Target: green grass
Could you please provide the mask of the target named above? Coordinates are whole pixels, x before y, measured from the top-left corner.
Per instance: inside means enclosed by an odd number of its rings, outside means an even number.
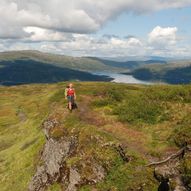
[[[120,106],[118,105],[115,107],[113,112],[114,114],[119,116],[119,120],[123,122],[136,123],[144,122],[147,123],[151,124],[160,122],[164,118],[163,114],[164,110],[160,104],[156,101],[147,99],[144,95],[135,95],[137,96],[130,97],[122,104]]]
[[[46,88],[39,90],[38,91],[39,87],[35,86],[27,86],[22,88],[18,87],[6,88],[1,88],[0,97],[1,106],[0,119],[0,162],[1,160],[0,169],[0,186],[2,191],[14,190],[17,191],[27,190],[28,184],[35,170],[36,159],[45,141],[43,133],[41,130],[40,126],[42,122],[48,113],[48,100],[49,96],[46,91]],[[20,119],[18,115],[21,111],[25,113],[26,119],[24,120]]]
[[[78,82],[74,84],[76,89],[80,109],[69,114],[65,108],[66,100],[64,100],[64,90],[67,83],[61,83],[49,85],[32,85],[12,87],[0,87],[0,187],[2,191],[7,191],[11,190],[20,191],[27,190],[28,183],[35,172],[35,168],[38,163],[39,153],[45,143],[45,139],[41,127],[43,121],[50,113],[58,116],[61,124],[51,132],[51,136],[58,139],[63,136],[77,134],[79,138],[79,145],[76,154],[66,161],[68,167],[75,166],[79,166],[81,175],[85,177],[91,175],[91,169],[85,168],[80,168],[81,164],[93,159],[106,168],[108,174],[103,181],[93,186],[86,185],[79,189],[82,191],[90,191],[94,188],[100,191],[111,190],[121,191],[137,189],[142,187],[144,191],[153,191],[157,190],[158,183],[153,178],[153,170],[144,166],[149,162],[149,158],[152,157],[156,160],[165,155],[167,151],[177,149],[187,141],[190,145],[191,129],[191,123],[190,119],[191,105],[190,94],[191,86],[175,86],[159,85],[151,86],[104,83]],[[102,145],[109,142],[126,145],[125,152],[131,159],[129,163],[125,163],[113,147],[103,147]],[[184,174],[185,180],[189,181],[190,175],[190,158],[188,155],[182,167],[186,173]],[[48,187],[48,191],[60,191],[61,187],[58,183]],[[86,155],[81,156],[79,151],[83,151]],[[88,109],[82,112],[82,107]],[[95,119],[95,123],[91,122]]]
[[[106,115],[112,116],[123,123],[129,125],[127,126],[131,128],[143,132],[146,137],[145,144],[150,154],[155,157],[160,157],[164,150],[174,145],[178,145],[180,146],[186,142],[190,143],[191,122],[189,117],[191,109],[190,103],[191,95],[191,85],[180,86],[182,85],[174,86],[165,85],[143,86],[134,86],[134,88],[130,87],[127,85],[122,86],[116,85],[117,89],[116,87],[114,90],[112,84],[109,92],[112,92],[113,97],[109,94],[106,93],[102,94],[98,94],[99,98],[95,97],[96,98],[92,101],[92,105],[96,110],[101,112],[106,111],[105,114]],[[123,89],[123,93],[119,100],[116,99],[115,95],[119,92],[117,88],[119,88]],[[104,90],[107,91],[108,87]],[[104,92],[103,90],[100,92]]]
[[[157,101],[156,99],[148,97],[149,95],[146,91],[134,89],[130,90],[126,87],[115,87],[117,88],[106,89],[105,92],[103,90],[102,98],[96,99],[92,104],[96,107],[100,107],[109,106],[113,108],[113,114],[118,116],[119,120],[123,122],[136,123],[137,123],[141,122],[153,124],[151,123],[157,123],[163,120],[165,120],[166,116],[162,113],[164,113],[164,109],[161,103],[161,100]]]

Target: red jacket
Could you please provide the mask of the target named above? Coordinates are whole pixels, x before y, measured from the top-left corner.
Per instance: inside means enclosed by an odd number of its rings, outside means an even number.
[[[73,88],[68,88],[67,92],[67,96],[74,96],[75,94],[75,89]]]

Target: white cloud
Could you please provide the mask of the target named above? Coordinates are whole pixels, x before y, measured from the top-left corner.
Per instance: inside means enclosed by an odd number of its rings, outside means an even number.
[[[168,46],[175,45],[178,39],[177,35],[177,31],[178,31],[177,27],[169,27],[163,28],[159,26],[155,27],[149,34],[148,36],[149,40],[148,38],[149,43],[153,45],[158,47],[159,46]]]
[[[4,51],[4,47],[5,48],[3,44],[0,44],[0,51]]]
[[[128,38],[130,39],[116,37],[108,38],[104,36],[102,37],[94,37],[89,35],[85,35],[73,34],[73,39],[71,42],[65,41],[58,43],[54,42],[54,47],[51,46],[46,44],[46,45],[41,46],[41,50],[46,51],[55,50],[59,53],[67,54],[75,56],[120,56],[141,54],[141,56],[144,52],[144,46],[140,40],[136,38]]]
[[[50,52],[68,55],[77,56],[87,56],[110,57],[115,57],[138,56],[168,56],[166,57],[175,56],[189,56],[191,53],[191,46],[185,43],[183,39],[179,38],[177,33],[178,29],[177,27],[164,27],[156,26],[148,35],[148,39],[143,39],[133,36],[123,37],[123,38],[113,35],[105,35],[101,36],[88,34],[64,33],[52,30],[44,29],[37,27],[25,27],[24,30],[30,36],[19,40],[14,39],[10,40],[3,39],[0,45],[0,51],[11,50],[21,50],[34,49],[46,52]]]
[[[178,35],[178,29],[175,27],[166,27],[156,26],[148,35],[148,39],[139,39],[138,37],[130,36],[123,38],[113,35],[107,35],[100,37],[92,35],[109,21],[124,13],[143,14],[171,8],[179,8],[191,5],[191,0],[135,0],[65,0],[0,0],[0,51],[9,50],[32,49],[81,56],[81,55],[108,56],[149,55],[159,55],[172,54],[188,55],[190,46],[183,45],[180,44],[181,39]]]
[[[58,42],[48,43],[50,44],[44,43],[41,46],[40,50],[44,51],[61,53],[62,54],[66,54],[76,56],[97,56],[108,57],[113,56],[111,57],[126,56],[149,56],[154,55],[171,57],[169,56],[188,56],[191,52],[191,47],[189,46],[185,47],[185,43],[181,44],[178,37],[176,33],[179,30],[175,27],[168,27],[164,28],[157,26],[148,34],[148,39],[143,40],[133,36],[121,38],[114,35],[104,35],[101,37],[84,34],[74,34],[68,39],[73,39],[70,41],[66,41],[68,40]]]
[[[123,13],[131,12],[141,14],[141,13],[157,11],[162,9],[173,8],[178,8],[186,6],[191,5],[191,0],[146,0],[142,1],[138,0],[117,0],[113,1],[109,0],[70,0],[72,1],[64,0],[0,0],[0,38],[20,38],[25,37],[31,35],[24,31],[24,27],[35,27],[52,30],[65,32],[78,33],[89,33],[97,31],[102,26],[108,21],[114,18]]]
[[[25,40],[29,40],[34,42],[37,41],[71,41],[72,39],[72,34],[68,33],[63,33],[56,31],[45,29],[37,27],[25,27],[24,30],[26,33],[30,34],[30,38],[25,38]]]
[[[133,36],[129,36],[128,38],[121,38],[113,35],[101,37],[90,35],[97,31],[109,21],[124,13],[144,14],[170,8],[179,8],[191,5],[191,0],[118,0],[35,0],[0,0],[0,51],[9,50],[32,49],[36,49],[44,51],[54,52],[77,55],[114,56],[139,55],[152,54],[182,54],[180,55],[188,54],[189,46],[179,44],[179,37],[177,33],[178,29],[175,27],[164,27],[156,26],[148,35],[148,39],[143,40]]]

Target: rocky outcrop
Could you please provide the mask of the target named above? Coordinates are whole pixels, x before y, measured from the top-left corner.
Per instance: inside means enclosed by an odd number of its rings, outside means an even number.
[[[189,191],[188,189],[184,183],[182,176],[181,169],[180,161],[178,160],[174,161],[169,162],[171,163],[161,165],[156,167],[155,166],[154,172],[154,176],[160,183],[158,190],[159,191],[171,191],[169,190],[178,191]]]
[[[69,157],[70,157],[75,150],[77,146],[77,139],[76,137],[72,137],[68,138],[64,137],[66,138],[62,138],[59,140],[55,140],[51,138],[47,140],[46,144],[45,144],[43,152],[41,157],[42,165],[37,166],[37,171],[31,182],[29,186],[29,190],[32,191],[42,191],[49,185],[55,182],[61,181],[68,175],[64,173],[66,172],[65,160]]]
[[[94,184],[102,180],[105,176],[105,169],[94,160],[84,161],[80,161],[78,165],[68,166],[66,161],[77,154],[77,148],[79,145],[78,140],[78,136],[74,134],[60,137],[59,139],[51,137],[51,130],[58,126],[59,122],[55,119],[50,118],[44,122],[42,126],[43,126],[44,132],[47,139],[46,143],[44,146],[36,172],[31,181],[29,185],[29,191],[43,191],[49,186],[56,182],[61,184],[66,191],[73,191],[77,190],[80,186],[88,184]],[[87,176],[82,173],[83,169],[87,168],[91,170],[91,177]]]
[[[188,144],[186,142],[183,147],[175,153],[171,155],[165,159],[160,161],[149,163],[151,164],[146,165],[147,167],[154,166],[155,166],[154,171],[154,175],[155,179],[159,181],[160,183],[158,190],[159,191],[185,191],[190,191],[191,189],[189,185],[191,181],[185,181],[185,179],[184,175],[187,174],[188,169],[185,168],[184,165],[186,159],[189,154],[187,153],[191,151],[190,146],[186,145]]]

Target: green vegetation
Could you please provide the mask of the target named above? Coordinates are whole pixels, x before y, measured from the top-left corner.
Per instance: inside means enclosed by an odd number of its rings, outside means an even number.
[[[77,57],[73,57],[62,55],[58,55],[49,53],[45,53],[37,51],[31,51],[33,50],[29,51],[16,51],[0,53],[0,60],[3,61],[23,60],[31,60],[39,62],[44,63],[50,64],[56,67],[66,68],[70,69],[86,71],[122,71],[120,68],[116,67],[109,66],[105,65],[102,61],[89,58]]]
[[[0,61],[0,65],[2,66],[0,69],[0,84],[3,85],[18,85],[22,84],[41,83],[53,83],[63,81],[108,81],[112,80],[111,78],[104,76],[100,76],[92,74],[91,73],[67,68],[55,66],[54,64],[49,63],[45,63],[38,61],[26,59],[19,59],[21,60],[5,61]]]
[[[151,160],[159,160],[168,153],[172,153],[186,143],[191,144],[191,122],[190,118],[191,106],[191,85],[181,85],[177,86],[161,85],[150,86],[92,82],[75,82],[79,109],[72,113],[68,113],[64,96],[64,89],[67,83],[61,83],[49,85],[29,85],[13,87],[0,87],[0,187],[2,191],[7,191],[12,190],[13,186],[15,191],[22,191],[26,190],[29,182],[34,173],[39,160],[39,154],[44,144],[45,140],[41,127],[42,122],[49,115],[58,117],[61,124],[51,131],[51,137],[58,138],[72,134],[77,134],[79,139],[79,145],[77,153],[84,152],[84,155],[76,155],[65,162],[68,167],[75,165],[79,166],[81,177],[91,176],[91,169],[87,168],[83,168],[83,164],[93,160],[98,161],[106,170],[108,174],[103,181],[95,185],[85,185],[78,190],[83,191],[90,191],[94,189],[101,191],[109,190],[118,191],[143,189],[145,191],[156,191],[158,184],[153,177],[153,169],[144,166]],[[130,162],[126,163],[113,147],[103,147],[105,143],[120,144],[124,145],[124,152],[130,158]],[[191,169],[190,156],[187,156],[182,162],[182,169],[184,169],[184,180],[189,182]],[[49,191],[61,191],[61,186],[57,183],[46,189]]]
[[[161,121],[165,119],[164,108],[162,103],[161,100],[157,100],[155,97],[151,97],[150,92],[151,88],[147,88],[149,89],[149,92],[145,86],[144,90],[135,87],[133,91],[127,87],[123,86],[121,87],[108,89],[104,92],[102,94],[102,99],[95,100],[93,104],[94,105],[98,107],[105,106],[109,105],[112,109],[114,115],[118,116],[119,120],[123,122],[136,123],[140,122],[151,123],[156,123]]]
[[[179,122],[178,122],[174,128],[173,132],[172,137],[177,146],[181,147],[185,145],[185,143],[191,144],[191,119],[189,114],[188,114]]]
[[[92,59],[97,60],[95,61],[100,61],[106,65],[108,66],[115,67],[119,67],[124,69],[123,71],[124,73],[124,70],[129,69],[131,70],[145,65],[146,66],[148,65],[163,64],[165,65],[167,62],[162,60],[154,60],[150,59],[152,60],[142,61],[115,61],[102,59],[94,57],[89,57]]]
[[[129,75],[130,74],[136,78],[141,80],[150,81],[157,81],[165,82],[171,84],[189,84],[191,81],[191,67],[189,61],[177,61],[173,63],[168,63],[165,61],[154,60],[140,61],[126,61],[122,62],[107,60],[91,57],[74,57],[62,55],[58,55],[36,51],[16,51],[6,52],[0,53],[0,85],[15,85],[37,83],[54,83],[64,81],[111,81],[112,79],[106,76],[100,76],[92,74],[92,72],[115,72],[119,73],[122,72]]]
[[[159,105],[157,101],[153,100],[149,100],[146,96],[142,94],[142,95],[135,96],[128,99],[121,105],[118,105],[118,106],[114,108],[114,112],[112,112],[116,115],[118,115],[119,119],[123,122],[135,123],[140,122],[151,123],[149,124],[157,123],[164,119],[164,118],[163,114],[164,110],[161,105]]]
[[[149,65],[135,69],[136,70],[132,71],[132,75],[136,78],[141,80],[152,81],[158,81],[165,82],[171,84],[187,84],[191,83],[191,64],[190,62],[184,63],[185,62],[181,63],[169,63],[165,65],[164,64],[154,65]]]
[[[98,98],[92,102],[92,106],[103,113],[102,111],[113,118],[118,120],[132,128],[144,132],[144,135],[148,135],[147,136],[148,143],[144,142],[150,150],[150,154],[154,156],[160,156],[160,150],[164,150],[166,146],[167,147],[173,145],[182,146],[186,142],[190,144],[190,137],[191,128],[190,113],[191,91],[191,85],[184,86],[178,85],[180,86],[159,85],[149,86],[140,86],[116,85],[116,87],[111,86],[110,89],[106,88],[104,90],[100,90],[101,94],[97,94]],[[156,152],[155,153],[155,148],[160,149]],[[113,92],[111,97],[110,92]],[[120,95],[116,94],[120,92]],[[114,95],[118,95],[117,97]]]
[[[31,177],[35,170],[35,165],[38,160],[38,154],[42,147],[45,141],[43,133],[40,127],[42,122],[48,114],[49,110],[48,99],[51,94],[50,90],[51,88],[50,86],[48,91],[40,86],[26,86],[21,88],[19,87],[6,88],[2,87],[0,89],[0,156],[0,187],[2,191],[15,190],[21,191],[22,190],[27,190],[28,182],[30,181]]]
[[[39,51],[26,50],[28,51],[16,51],[6,52],[0,53],[0,60],[3,61],[24,60],[32,60],[40,62],[45,63],[51,64],[58,67],[62,67],[76,70],[89,71],[105,71],[120,72],[129,71],[129,69],[137,68],[138,67],[142,65],[159,64],[159,63],[164,64],[167,62],[163,61],[152,60],[144,61],[131,61],[121,62],[106,60],[98,58],[92,57],[73,57],[64,55],[60,55],[48,53],[44,53]]]

